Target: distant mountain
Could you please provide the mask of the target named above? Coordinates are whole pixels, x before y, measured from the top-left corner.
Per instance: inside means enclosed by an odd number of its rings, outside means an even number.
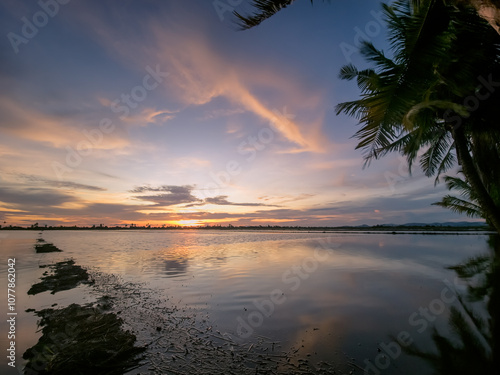
[[[464,221],[460,222],[454,222],[432,223],[417,223],[395,224],[383,224],[379,226],[390,227],[404,226],[411,227],[423,227],[427,226],[446,227],[448,226],[453,227],[485,227],[488,225],[483,222],[471,222]],[[367,225],[363,225],[359,227],[364,227]]]

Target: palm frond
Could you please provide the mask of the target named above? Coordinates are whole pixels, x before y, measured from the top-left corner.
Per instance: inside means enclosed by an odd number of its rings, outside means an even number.
[[[252,0],[252,6],[258,10],[247,16],[242,16],[239,12],[235,11],[233,13],[238,20],[238,25],[240,29],[245,30],[257,26],[264,21],[273,16],[280,11],[285,8],[292,4],[295,0]],[[313,0],[310,1],[313,3]]]
[[[449,209],[454,212],[467,215],[468,217],[475,218],[484,218],[483,212],[480,206],[471,202],[452,196],[447,195],[439,202],[431,203],[434,205],[441,206],[441,207]]]
[[[351,62],[350,64],[344,65],[340,70],[338,77],[343,80],[352,80],[358,76],[359,72],[357,68]]]
[[[372,42],[368,41],[363,41],[360,48],[360,53],[364,56],[367,61],[372,62],[380,69],[383,71],[399,68],[397,64],[395,64],[393,60],[385,56],[384,52],[378,49],[374,46]]]
[[[456,163],[457,159],[455,153],[455,143],[451,142],[449,146],[448,150],[445,155],[443,155],[435,173],[436,177],[434,185],[435,184],[436,186],[438,182],[439,184],[439,179],[442,173],[443,173],[452,168]]]
[[[454,158],[453,157],[453,140],[449,132],[434,132],[434,136],[435,136],[426,152],[422,156],[420,160],[420,165],[426,176],[429,177],[437,174],[436,181],[439,177],[439,174],[445,171],[453,165]]]
[[[460,194],[462,196],[470,200],[476,200],[476,196],[472,188],[468,182],[458,177],[450,176],[445,176],[445,181],[446,185],[449,190],[457,190]]]

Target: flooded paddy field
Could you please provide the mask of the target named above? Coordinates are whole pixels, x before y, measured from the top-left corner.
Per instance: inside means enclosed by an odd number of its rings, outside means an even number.
[[[5,236],[0,239],[2,259],[6,267],[8,258],[16,258],[16,369],[2,361],[2,373],[73,373],[187,374],[431,374],[434,364],[409,353],[421,350],[436,353],[436,333],[453,338],[449,323],[463,307],[458,296],[466,297],[468,280],[457,277],[457,269],[448,268],[479,255],[490,254],[491,238],[482,234],[461,235],[439,234],[431,236],[410,234],[228,232],[212,231],[4,231]],[[487,318],[488,310],[486,302],[478,300],[471,305],[479,315]],[[9,348],[7,337],[8,323],[4,318],[0,326],[2,347]],[[2,266],[0,278],[7,280],[7,268]]]

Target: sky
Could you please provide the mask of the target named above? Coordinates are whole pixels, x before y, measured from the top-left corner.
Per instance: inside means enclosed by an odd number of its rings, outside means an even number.
[[[379,0],[342,0],[327,2],[300,0],[254,29],[242,31],[237,28],[232,10],[245,13],[249,8],[249,0],[91,0],[3,0],[0,6],[0,225],[156,225],[237,225],[329,226],[394,223],[462,221],[468,219],[431,204],[447,193],[443,182],[434,187],[434,178],[426,178],[417,166],[409,176],[405,161],[395,153],[364,166],[362,150],[355,150],[357,140],[352,137],[358,128],[356,119],[334,114],[337,103],[357,99],[360,94],[354,82],[339,81],[338,72],[348,62],[362,67],[364,63],[356,49],[361,39],[371,40],[377,47],[388,50]]]

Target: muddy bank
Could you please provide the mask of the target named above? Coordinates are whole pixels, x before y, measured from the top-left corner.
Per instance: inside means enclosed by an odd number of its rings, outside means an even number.
[[[141,366],[130,374],[212,375],[240,375],[273,374],[293,375],[300,374],[348,374],[355,370],[360,372],[360,367],[343,354],[339,354],[339,362],[314,362],[302,346],[292,347],[268,337],[256,335],[252,340],[242,340],[230,333],[219,331],[207,312],[181,305],[170,297],[166,298],[146,285],[123,282],[118,276],[94,272],[90,272],[95,283],[92,289],[99,294],[111,297],[113,301],[112,309],[124,320],[125,326],[133,330],[137,338],[137,344],[146,348]]]
[[[222,332],[211,321],[207,311],[190,308],[182,305],[143,284],[128,283],[115,276],[80,267],[72,260],[51,264],[39,283],[30,288],[31,295],[50,290],[52,295],[58,291],[71,289],[83,283],[89,285],[89,292],[98,302],[84,305],[73,304],[63,308],[55,309],[31,310],[40,318],[39,323],[43,334],[36,345],[26,351],[23,358],[28,360],[24,374],[126,374],[223,375],[278,374],[288,375],[303,374],[347,374],[361,368],[347,358],[340,359],[337,364],[329,362],[312,363],[302,346],[290,347],[269,337],[255,335],[252,340],[243,341],[230,333]]]

